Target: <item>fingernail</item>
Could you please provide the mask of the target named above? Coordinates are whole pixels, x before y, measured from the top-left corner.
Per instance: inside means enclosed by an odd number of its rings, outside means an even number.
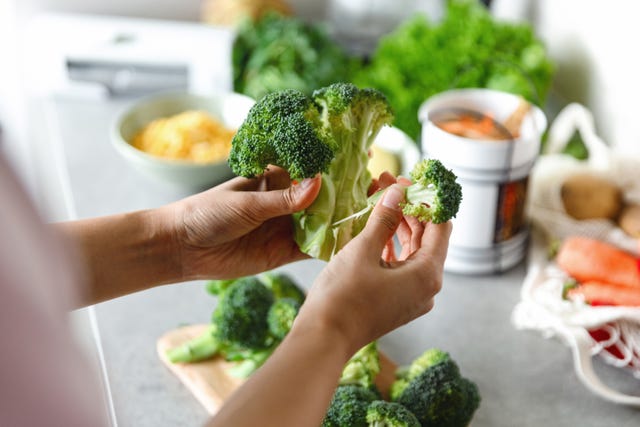
[[[397,185],[391,185],[385,192],[383,196],[382,205],[396,210],[400,210],[400,204],[404,199],[404,193]]]

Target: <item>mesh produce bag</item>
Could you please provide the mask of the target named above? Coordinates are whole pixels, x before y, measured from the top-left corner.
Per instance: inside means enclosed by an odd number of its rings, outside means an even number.
[[[521,300],[513,311],[512,321],[517,328],[538,330],[546,337],[558,337],[572,349],[576,373],[585,386],[603,398],[619,403],[640,406],[640,396],[631,396],[609,388],[597,376],[592,365],[592,357],[597,354],[608,364],[627,370],[640,381],[640,308],[623,306],[592,306],[582,302],[563,299],[563,288],[569,277],[548,257],[549,239],[561,239],[576,235],[599,239],[639,256],[639,242],[620,229],[615,222],[604,219],[576,220],[565,212],[560,193],[562,182],[572,173],[588,171],[605,177],[622,189],[627,202],[640,202],[640,158],[626,155],[619,155],[607,147],[595,132],[592,114],[580,104],[571,104],[561,111],[550,128],[545,153],[541,155],[531,173],[529,185],[528,213],[533,225],[533,229],[527,274],[521,292]],[[589,153],[589,160],[582,161],[560,153],[577,130],[580,134]]]

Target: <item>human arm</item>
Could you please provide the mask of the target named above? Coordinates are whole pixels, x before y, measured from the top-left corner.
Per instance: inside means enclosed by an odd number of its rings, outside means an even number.
[[[442,273],[451,227],[450,223],[436,225],[404,219],[397,204],[405,193],[395,184],[385,194],[374,210],[364,230],[337,254],[317,278],[289,334],[263,367],[254,374],[225,404],[208,426],[274,426],[293,425],[303,427],[320,425],[330,401],[345,363],[353,353],[367,343],[429,311],[433,305],[433,297],[441,289]],[[397,260],[382,254],[388,250],[387,243],[398,229],[402,250]]]
[[[87,289],[81,304],[91,304],[163,284],[206,278],[233,278],[269,270],[286,263],[305,258],[293,240],[290,214],[306,207],[315,199],[320,186],[320,178],[312,178],[292,186],[287,172],[278,168],[271,168],[262,177],[253,179],[236,178],[203,192],[159,208],[56,224],[59,230],[76,245],[86,272]]]

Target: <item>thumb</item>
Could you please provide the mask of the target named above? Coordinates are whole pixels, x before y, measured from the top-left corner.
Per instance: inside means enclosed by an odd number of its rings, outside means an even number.
[[[401,185],[397,184],[393,184],[386,189],[381,199],[374,208],[361,235],[366,242],[367,251],[377,258],[379,258],[388,241],[393,237],[402,219],[402,210],[400,204],[405,198],[405,188]]]
[[[308,178],[301,181],[284,189],[259,192],[254,193],[255,210],[260,212],[266,219],[289,214],[302,210],[309,206],[317,197],[321,187],[322,180],[320,174],[313,178]]]

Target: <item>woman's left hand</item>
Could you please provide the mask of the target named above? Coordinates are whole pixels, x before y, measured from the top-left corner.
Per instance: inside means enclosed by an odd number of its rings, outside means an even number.
[[[299,249],[293,238],[293,225],[290,215],[309,206],[317,196],[321,185],[320,177],[311,178],[292,185],[288,173],[281,168],[270,167],[263,176],[251,179],[237,177],[211,189],[164,207],[169,215],[173,215],[174,239],[179,251],[183,280],[191,280],[205,278],[232,278],[259,273],[307,257]]]

